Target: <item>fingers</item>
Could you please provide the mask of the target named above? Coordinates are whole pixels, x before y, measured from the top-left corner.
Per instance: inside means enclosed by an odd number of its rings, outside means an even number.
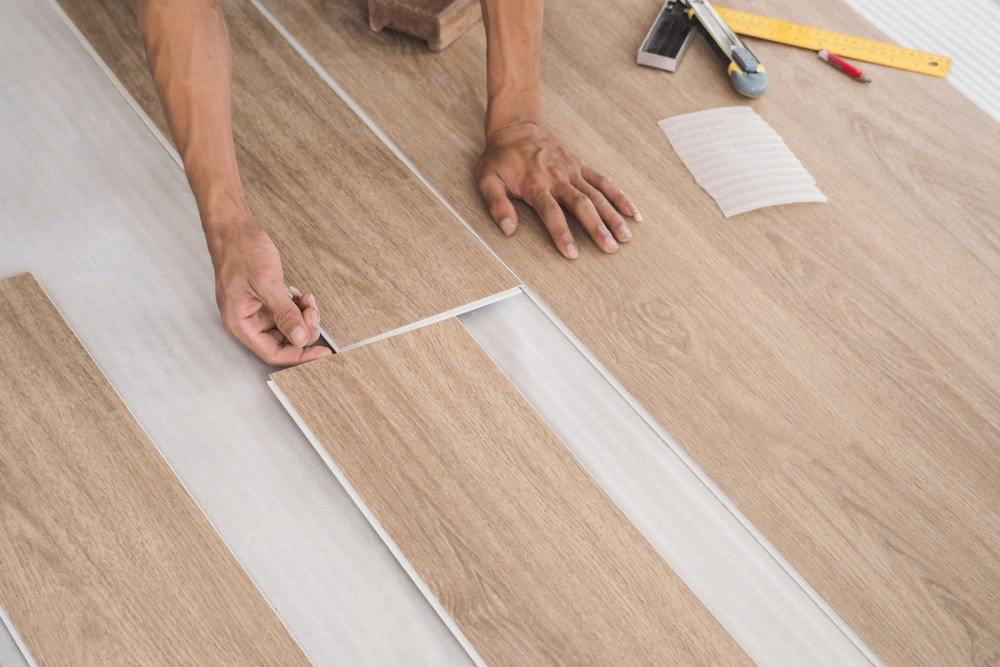
[[[258,296],[273,321],[276,328],[295,346],[301,348],[307,345],[311,338],[310,332],[301,310],[294,300],[287,295],[283,284],[279,280],[277,284],[262,285],[257,288]]]
[[[302,316],[309,330],[308,344],[311,345],[318,340],[319,332],[320,315],[315,297],[312,293],[307,293],[293,299],[302,312]]]
[[[541,189],[526,199],[527,203],[533,207],[541,218],[561,254],[570,259],[576,259],[579,253],[560,205],[547,189]]]
[[[616,252],[619,247],[613,236],[597,211],[593,202],[579,190],[567,182],[557,187],[555,194],[559,202],[572,212],[587,231],[599,248],[608,253]]]
[[[627,242],[632,239],[632,234],[627,225],[625,220],[609,202],[604,195],[581,178],[577,178],[573,181],[572,185],[589,199],[603,222],[611,231],[616,239],[621,242]]]
[[[517,217],[516,212],[507,195],[507,189],[500,177],[494,173],[490,173],[483,176],[479,184],[480,191],[489,209],[491,217],[505,235],[510,236],[517,230]]]
[[[613,204],[621,214],[632,217],[637,221],[642,222],[642,217],[637,208],[618,186],[609,178],[601,174],[587,165],[583,165],[581,172],[582,176],[585,181],[602,193],[607,200]]]
[[[298,347],[288,342],[285,336],[276,329],[271,329],[264,331],[256,331],[252,321],[247,320],[243,322],[247,329],[241,332],[237,332],[237,336],[249,349],[266,363],[273,366],[293,366],[318,359],[333,353],[330,349],[320,346]]]

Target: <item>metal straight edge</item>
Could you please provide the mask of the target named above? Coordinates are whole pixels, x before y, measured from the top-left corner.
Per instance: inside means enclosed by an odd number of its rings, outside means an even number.
[[[342,471],[322,445],[274,380],[269,378],[267,384],[284,408],[347,493],[383,542],[425,598],[477,667],[487,667],[486,663],[475,648],[456,623],[372,512]]]
[[[51,303],[72,333],[74,338],[94,365],[101,372],[101,376],[108,385],[127,412],[129,417],[140,429],[143,435],[154,449],[189,499],[198,509],[233,560],[243,572],[261,598],[274,614],[278,621],[295,644],[310,663],[314,664],[298,641],[270,603],[253,578],[224,539],[218,529],[191,493],[189,489],[157,446],[155,442],[137,418],[129,406],[104,374],[97,362],[82,343],[70,324],[40,283],[38,283],[42,292]],[[23,645],[14,630],[12,624],[8,624],[5,612],[2,618],[19,646]],[[32,667],[38,667],[35,663],[31,662]]]
[[[559,318],[529,287],[525,286],[522,290],[576,348],[676,455],[697,477],[743,527],[767,552],[774,560],[875,667],[885,667],[876,655],[825,600],[797,571],[777,549],[752,523],[698,465],[631,395]]]
[[[831,607],[724,494],[698,466],[657,423],[536,294],[525,284],[522,289],[615,389],[692,471],[744,527],[765,549],[779,565],[803,590],[873,665],[885,667],[878,658]],[[388,136],[310,54],[258,0],[249,0],[323,79],[383,142],[445,205],[518,279],[524,281],[517,271],[505,261],[406,156]],[[446,624],[451,623],[450,618],[444,615]]]

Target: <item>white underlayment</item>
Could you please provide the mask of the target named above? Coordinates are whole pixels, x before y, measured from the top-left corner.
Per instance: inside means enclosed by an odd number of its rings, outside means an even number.
[[[1000,3],[993,0],[868,0],[845,0],[845,2],[901,46],[952,57],[953,61],[947,80],[961,93],[1000,123],[1000,59],[997,48],[1000,37]],[[942,118],[941,123],[947,123],[950,119]]]

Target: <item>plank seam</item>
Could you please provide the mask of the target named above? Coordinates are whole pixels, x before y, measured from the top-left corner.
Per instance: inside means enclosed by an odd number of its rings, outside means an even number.
[[[446,320],[489,305],[521,293],[523,289],[519,286],[452,309],[447,311],[359,342],[337,350],[339,352],[346,351],[373,343]]]
[[[258,0],[249,0],[268,21],[324,81],[406,166],[485,247],[519,280],[523,283],[523,279],[497,252],[485,239],[433,184],[423,174],[384,131],[370,118],[364,110],[287,30]]]
[[[404,554],[381,524],[339,467],[322,445],[274,380],[269,378],[267,384],[297,426],[364,516],[379,537],[400,565],[477,667],[487,667],[486,663]]]

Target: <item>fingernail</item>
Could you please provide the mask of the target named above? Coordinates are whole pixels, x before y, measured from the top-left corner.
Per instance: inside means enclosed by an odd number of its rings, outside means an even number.
[[[632,213],[632,217],[637,221],[642,222],[642,215],[634,204],[630,203],[630,209]]]
[[[314,295],[310,294],[306,300],[307,305],[315,308],[316,306],[316,301]]]
[[[311,322],[313,327],[317,327],[320,319],[318,311],[315,311],[312,316],[311,318]]]
[[[308,335],[305,329],[301,326],[297,326],[292,330],[290,337],[291,342],[297,347],[301,347],[307,342]]]
[[[296,287],[292,285],[288,285],[286,292],[293,298],[300,297],[303,295]]]
[[[578,258],[578,250],[576,245],[573,241],[566,244],[566,254],[570,259],[574,259]]]
[[[622,240],[625,241],[632,239],[632,233],[624,223],[619,227],[619,234]]]
[[[514,231],[514,227],[513,218],[507,217],[500,221],[500,227],[502,232],[507,236],[511,235]]]

